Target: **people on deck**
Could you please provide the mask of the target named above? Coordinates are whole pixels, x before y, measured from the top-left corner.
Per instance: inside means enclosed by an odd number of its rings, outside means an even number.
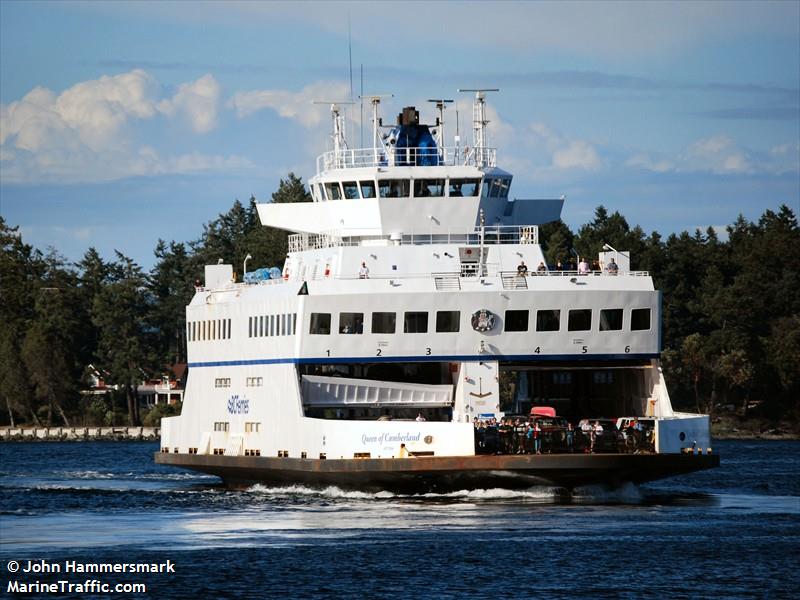
[[[547,268],[544,262],[540,262],[537,268],[537,273],[538,275],[542,275],[547,273]]]
[[[517,275],[523,277],[527,275],[528,269],[524,261],[521,261],[517,268]]]
[[[590,268],[589,264],[585,258],[581,258],[581,260],[579,264],[578,265],[578,269],[577,269],[579,274],[584,275],[588,274],[590,272]]]
[[[360,270],[359,271],[359,278],[361,279],[365,279],[369,278],[369,269],[364,261],[362,261]]]
[[[606,267],[606,271],[611,275],[617,275],[618,271],[618,266],[613,257],[612,259],[611,257],[610,261]]]

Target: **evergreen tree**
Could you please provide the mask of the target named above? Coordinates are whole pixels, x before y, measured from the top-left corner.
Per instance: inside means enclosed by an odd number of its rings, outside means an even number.
[[[147,289],[147,281],[140,267],[129,258],[117,251],[117,260],[110,265],[111,280],[95,298],[91,318],[100,331],[98,350],[98,366],[110,373],[112,383],[120,386],[126,399],[129,424],[136,425],[140,422],[136,389],[155,364],[151,351],[155,341],[151,326],[147,319],[150,312],[150,299]]]

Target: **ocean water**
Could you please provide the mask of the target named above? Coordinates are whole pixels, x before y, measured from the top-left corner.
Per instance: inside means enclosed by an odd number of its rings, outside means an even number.
[[[35,592],[26,597],[273,598],[457,598],[466,597],[555,598],[800,598],[800,442],[716,441],[715,450],[723,456],[721,468],[650,484],[613,490],[598,487],[579,489],[571,496],[558,489],[536,488],[521,492],[498,489],[419,496],[346,492],[338,489],[276,488],[256,485],[245,491],[227,491],[216,478],[153,464],[157,443],[0,443],[0,584],[5,595],[14,583],[57,582],[143,583],[144,594],[98,593],[96,588],[54,593]],[[68,561],[76,563],[172,563],[174,573],[65,573]],[[23,570],[29,562],[58,566],[62,572],[10,572],[15,561]]]

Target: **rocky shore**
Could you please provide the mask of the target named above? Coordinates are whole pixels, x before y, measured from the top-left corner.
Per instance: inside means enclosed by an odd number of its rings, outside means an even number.
[[[0,428],[0,441],[12,442],[17,441],[157,441],[160,437],[160,427],[138,427],[19,427],[15,428],[9,427]]]

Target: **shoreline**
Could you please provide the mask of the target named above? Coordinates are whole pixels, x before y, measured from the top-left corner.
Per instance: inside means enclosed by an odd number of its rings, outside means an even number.
[[[145,427],[141,426],[133,427],[123,427],[0,427],[0,442],[27,442],[34,441],[38,442],[85,441],[158,441],[160,437],[160,427]]]

